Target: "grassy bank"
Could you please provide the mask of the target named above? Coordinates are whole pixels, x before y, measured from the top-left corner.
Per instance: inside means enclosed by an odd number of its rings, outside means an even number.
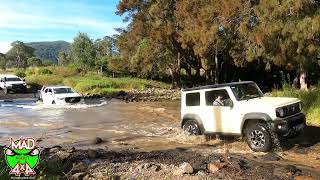
[[[306,91],[302,91],[288,87],[281,90],[273,90],[272,94],[273,96],[282,97],[293,97],[297,98],[301,100],[303,104],[303,112],[306,114],[307,118],[307,123],[309,124],[316,125],[320,125],[320,89],[318,88],[313,88],[312,90]]]
[[[26,79],[27,83],[30,87],[34,89],[38,89],[44,85],[65,85],[70,86],[82,94],[89,95],[95,95],[110,96],[115,94],[121,91],[129,91],[133,89],[143,90],[149,88],[162,88],[166,89],[170,87],[169,84],[157,81],[135,78],[113,78],[102,75],[92,72],[85,74],[79,72],[76,68],[72,67],[43,67],[39,68],[29,68],[25,70],[12,69],[0,73],[13,73],[17,75]]]

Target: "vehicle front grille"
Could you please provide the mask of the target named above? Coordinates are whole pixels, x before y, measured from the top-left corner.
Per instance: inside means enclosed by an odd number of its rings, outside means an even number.
[[[20,89],[24,88],[24,85],[22,84],[12,84],[12,88],[16,89]]]
[[[285,116],[290,116],[296,114],[300,112],[300,103],[296,103],[294,104],[293,104],[283,107],[285,112]]]
[[[68,103],[79,103],[81,101],[81,97],[68,97],[64,99],[66,100],[65,101]]]

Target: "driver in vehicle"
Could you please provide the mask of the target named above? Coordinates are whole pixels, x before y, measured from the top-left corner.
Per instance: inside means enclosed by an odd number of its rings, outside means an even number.
[[[225,106],[224,101],[224,97],[222,95],[218,95],[218,96],[213,103],[213,106]]]

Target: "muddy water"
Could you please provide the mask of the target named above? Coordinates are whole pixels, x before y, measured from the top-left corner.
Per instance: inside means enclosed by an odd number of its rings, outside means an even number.
[[[108,101],[103,101],[75,106],[68,106],[60,107],[54,106],[46,107],[37,103],[33,100],[15,100],[11,102],[0,101],[0,135],[1,133],[0,144],[6,144],[10,137],[30,136],[43,141],[39,143],[43,146],[59,145],[68,146],[75,146],[81,148],[85,148],[92,145],[92,140],[96,137],[102,138],[105,142],[102,146],[116,147],[133,143],[140,144],[146,147],[151,146],[162,146],[167,148],[168,141],[162,138],[170,139],[172,135],[176,135],[179,128],[179,101],[150,103],[124,103],[116,100]]]
[[[128,149],[142,151],[154,151],[174,149],[186,149],[206,154],[215,153],[223,153],[227,149],[232,153],[236,154],[257,160],[256,157],[263,156],[265,153],[253,153],[242,140],[212,140],[208,141],[203,137],[189,137],[184,135],[180,128],[180,101],[125,103],[115,100],[100,100],[77,106],[63,107],[46,107],[37,103],[33,100],[16,100],[12,102],[0,101],[0,143],[3,145],[8,144],[10,137],[17,138],[21,136],[26,137],[33,137],[40,140],[39,146],[46,147],[57,145],[65,147],[74,147],[84,149],[92,148],[115,149]],[[299,139],[292,142],[293,146],[283,152],[276,153],[283,158],[276,163],[283,164],[291,164],[320,171],[320,144],[316,139],[313,132],[308,137]],[[314,141],[310,146],[301,149],[297,148],[308,140],[308,138]],[[104,143],[95,145],[91,142],[97,137],[103,138]],[[320,131],[317,128],[313,130],[319,135]]]

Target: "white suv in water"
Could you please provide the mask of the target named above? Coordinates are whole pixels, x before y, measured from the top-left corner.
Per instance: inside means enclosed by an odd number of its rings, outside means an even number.
[[[19,77],[15,75],[0,75],[0,88],[5,92],[3,93],[8,94],[10,92],[19,92],[26,93],[27,91],[27,85],[24,79],[22,79]]]
[[[74,90],[70,87],[66,86],[43,86],[41,90],[40,91],[40,98],[43,102],[43,103],[47,105],[54,104],[59,105],[72,104],[79,103],[81,100],[81,95],[79,94]]]
[[[182,118],[181,125],[184,131],[192,135],[210,134],[219,135],[229,135],[244,136],[250,148],[255,151],[261,151],[265,152],[270,150],[274,144],[278,143],[279,139],[289,138],[294,136],[303,130],[305,126],[305,115],[301,112],[302,108],[301,101],[295,98],[269,97],[265,97],[255,82],[241,82],[213,85],[184,89],[182,90],[181,107],[181,116]]]

